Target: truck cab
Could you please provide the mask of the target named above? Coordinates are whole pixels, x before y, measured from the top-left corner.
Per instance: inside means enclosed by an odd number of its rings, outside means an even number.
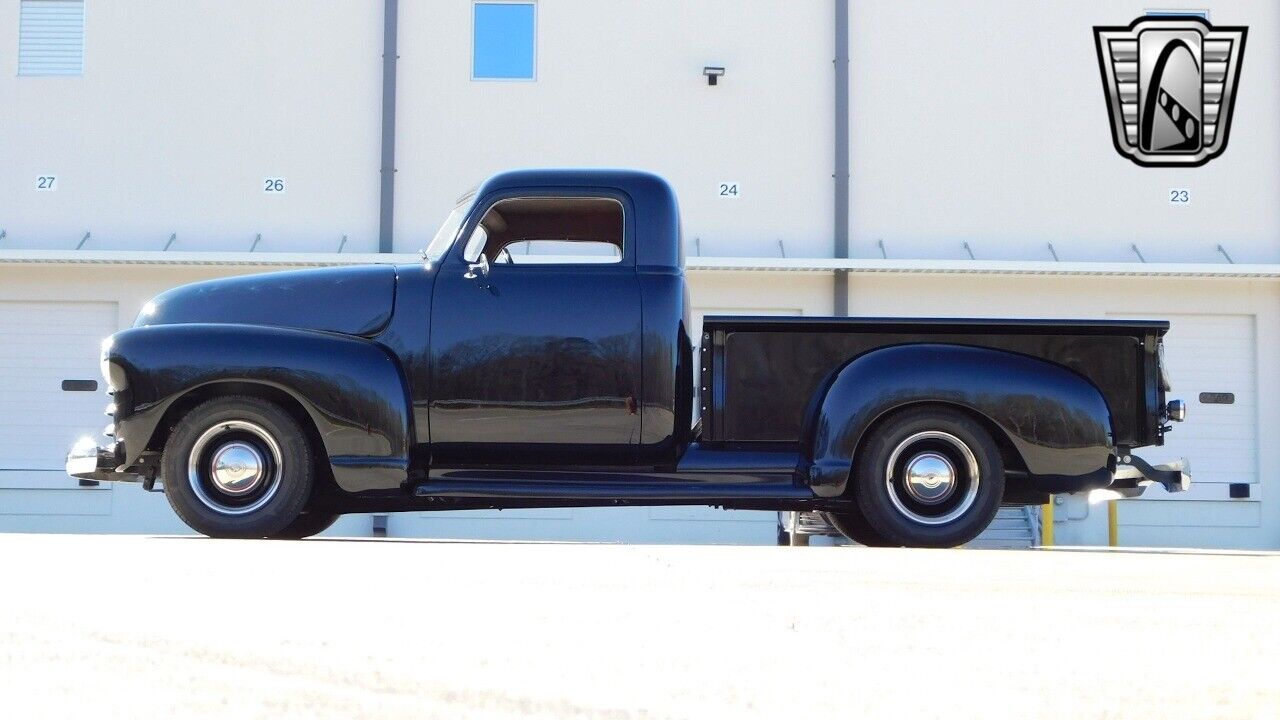
[[[453,238],[446,229],[426,251],[434,281],[430,314],[431,386],[421,393],[428,404],[429,442],[433,465],[485,465],[500,460],[517,465],[673,465],[688,438],[692,399],[692,370],[689,364],[688,311],[676,200],[665,182],[644,173],[599,171],[571,173],[524,172],[499,175],[463,202],[471,204]]]

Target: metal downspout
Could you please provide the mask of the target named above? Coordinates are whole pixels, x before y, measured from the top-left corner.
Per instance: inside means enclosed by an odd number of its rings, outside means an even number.
[[[396,116],[396,83],[398,20],[398,0],[384,0],[383,79],[382,92],[380,198],[379,252],[390,253],[394,251],[393,244]]]
[[[835,25],[834,94],[835,104],[834,165],[834,258],[849,258],[849,186],[850,170],[849,147],[849,7],[848,0],[835,0]],[[834,272],[834,287],[833,310],[836,316],[847,316],[849,309],[849,273],[843,269]]]

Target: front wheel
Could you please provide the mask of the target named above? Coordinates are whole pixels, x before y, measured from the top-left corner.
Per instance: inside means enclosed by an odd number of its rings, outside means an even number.
[[[313,457],[309,443],[299,423],[279,406],[256,397],[234,396],[210,400],[193,409],[177,423],[165,446],[162,463],[165,493],[176,514],[191,528],[210,537],[262,538],[279,535],[299,519],[312,493]]]
[[[876,429],[856,456],[850,490],[872,545],[919,547],[954,547],[971,541],[990,525],[998,509],[1004,491],[1004,469],[1000,452],[986,429],[973,418],[950,408],[929,407],[907,410],[891,416]]]

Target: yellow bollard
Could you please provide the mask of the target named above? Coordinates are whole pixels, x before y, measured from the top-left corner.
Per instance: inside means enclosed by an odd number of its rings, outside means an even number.
[[[1108,500],[1108,538],[1110,547],[1114,547],[1118,546],[1118,511],[1117,500]]]
[[[1042,531],[1041,546],[1054,546],[1054,512],[1053,497],[1050,496],[1049,502],[1042,506],[1041,527]]]

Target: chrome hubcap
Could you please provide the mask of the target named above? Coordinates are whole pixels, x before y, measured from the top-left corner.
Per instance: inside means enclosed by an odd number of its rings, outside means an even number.
[[[249,421],[233,420],[218,423],[207,429],[195,442],[189,456],[187,482],[198,500],[208,508],[225,515],[244,515],[258,510],[271,501],[279,490],[282,476],[283,459],[279,445],[265,428]]]
[[[219,490],[233,496],[242,496],[251,492],[261,484],[265,476],[265,460],[260,452],[249,443],[234,441],[221,446],[213,455],[211,478]]]
[[[956,480],[956,471],[951,462],[942,454],[934,452],[925,452],[914,456],[905,465],[905,489],[913,499],[926,504],[936,504],[945,500],[954,491]]]
[[[888,496],[895,509],[909,520],[926,525],[945,525],[963,516],[975,503],[981,479],[977,460],[971,449],[958,437],[942,431],[922,431],[903,439],[891,453],[885,468],[885,480]]]

